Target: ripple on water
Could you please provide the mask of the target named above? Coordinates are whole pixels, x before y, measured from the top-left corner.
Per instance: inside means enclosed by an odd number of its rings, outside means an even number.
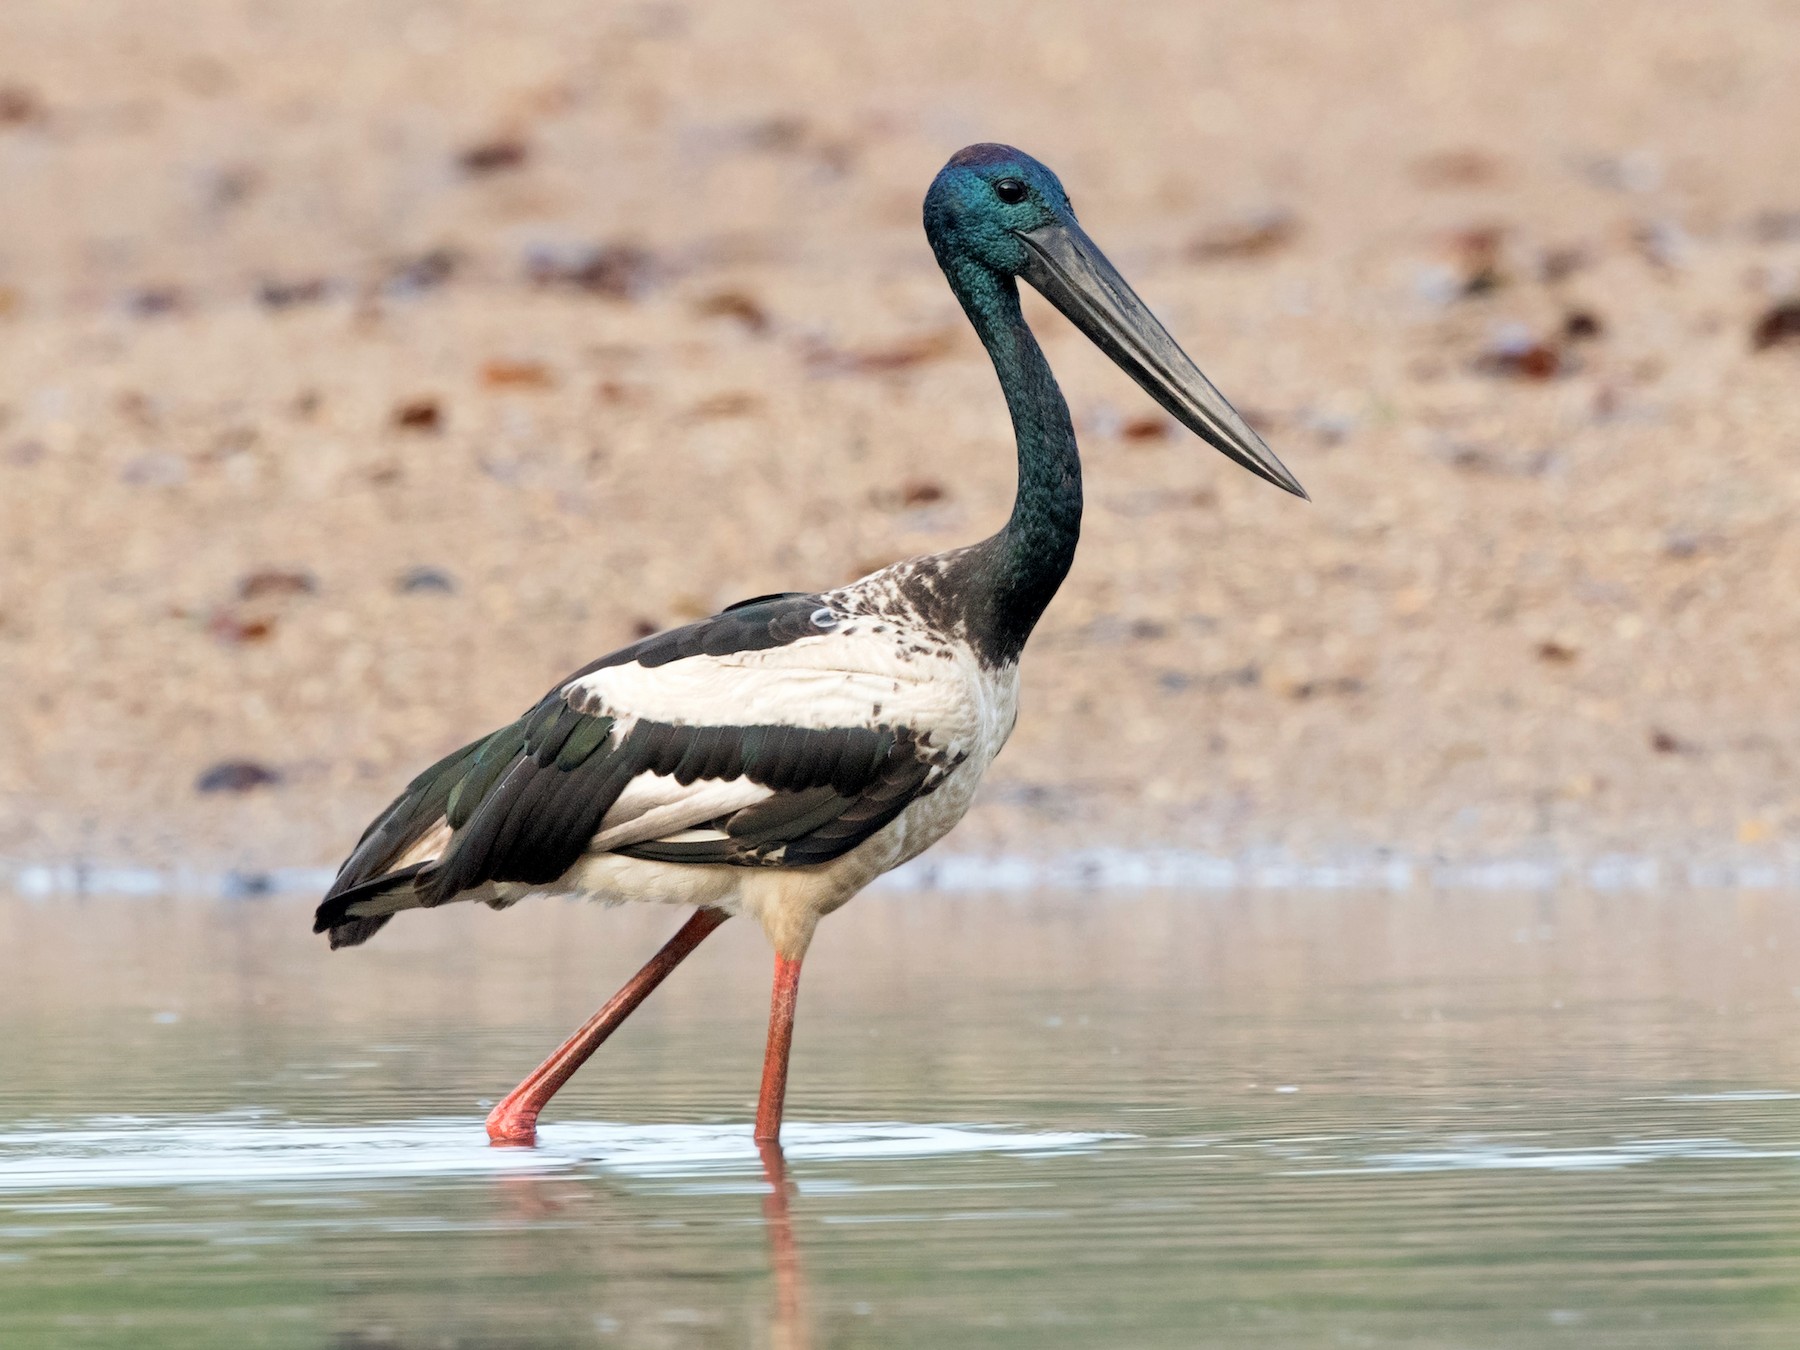
[[[308,1125],[245,1112],[201,1117],[107,1117],[0,1132],[0,1192],[48,1192],[88,1188],[183,1186],[248,1187],[329,1181],[401,1181],[484,1174],[565,1172],[589,1169],[642,1178],[761,1176],[761,1157],[745,1125],[568,1123],[544,1126],[533,1149],[488,1145],[479,1119],[428,1119],[359,1126]],[[1046,1156],[1087,1151],[1128,1136],[1056,1131],[1021,1132],[991,1125],[899,1123],[811,1124],[797,1121],[784,1127],[783,1150],[789,1161],[844,1162],[916,1159],[999,1153]]]
[[[1786,1159],[1800,1158],[1800,1146],[1754,1147],[1721,1137],[1620,1140],[1605,1146],[1537,1147],[1471,1138],[1453,1141],[1442,1147],[1370,1154],[1347,1165],[1292,1170],[1291,1175],[1302,1176],[1460,1171],[1584,1171],[1611,1170],[1658,1162],[1681,1161],[1699,1162]]]

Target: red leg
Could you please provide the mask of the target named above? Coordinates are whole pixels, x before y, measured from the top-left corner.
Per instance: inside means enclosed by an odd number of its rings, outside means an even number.
[[[801,959],[777,955],[776,959],[767,1047],[756,1121],[754,1138],[759,1143],[778,1141],[785,1095],[801,965]]]
[[[491,1141],[502,1144],[533,1144],[537,1117],[549,1100],[591,1055],[686,956],[729,917],[724,911],[702,907],[624,987],[493,1109],[485,1122]]]

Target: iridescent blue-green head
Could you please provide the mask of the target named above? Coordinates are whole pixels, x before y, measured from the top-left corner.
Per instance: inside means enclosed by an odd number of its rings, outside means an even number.
[[[1189,358],[1079,225],[1060,179],[1038,160],[1010,146],[978,143],[955,153],[933,181],[924,204],[924,225],[938,261],[965,304],[981,289],[976,278],[1021,279],[1032,285],[1186,428],[1248,470],[1298,496],[1307,496],[1300,484]]]
[[[1030,253],[1021,236],[1026,232],[1075,219],[1066,191],[1054,173],[1036,159],[1012,147],[998,144],[977,144],[958,151],[938,174],[927,194],[924,211],[926,231],[941,264],[947,269],[970,260],[1002,274],[1019,276],[1028,264]]]

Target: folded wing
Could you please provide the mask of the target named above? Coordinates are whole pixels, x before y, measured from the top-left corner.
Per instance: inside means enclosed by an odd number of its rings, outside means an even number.
[[[942,687],[948,672],[895,672],[896,638],[840,622],[815,595],[764,598],[617,652],[571,677],[517,722],[455,752],[418,777],[366,833],[318,910],[314,931],[331,931],[334,946],[364,941],[397,909],[438,905],[497,881],[550,886],[589,852],[610,852],[673,864],[794,867],[831,861],[880,830],[961,761],[960,719]]]

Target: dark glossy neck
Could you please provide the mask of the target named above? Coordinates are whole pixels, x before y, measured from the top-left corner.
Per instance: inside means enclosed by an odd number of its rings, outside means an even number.
[[[1082,509],[1081,469],[1069,409],[1038,343],[1023,320],[1015,280],[979,264],[952,260],[944,267],[952,287],[991,356],[1012,417],[1018,450],[1018,485],[1012,513],[1003,530],[968,553],[970,574],[965,594],[971,633],[986,658],[998,664],[1016,660],[1031,632],[1070,569],[1078,541]]]

